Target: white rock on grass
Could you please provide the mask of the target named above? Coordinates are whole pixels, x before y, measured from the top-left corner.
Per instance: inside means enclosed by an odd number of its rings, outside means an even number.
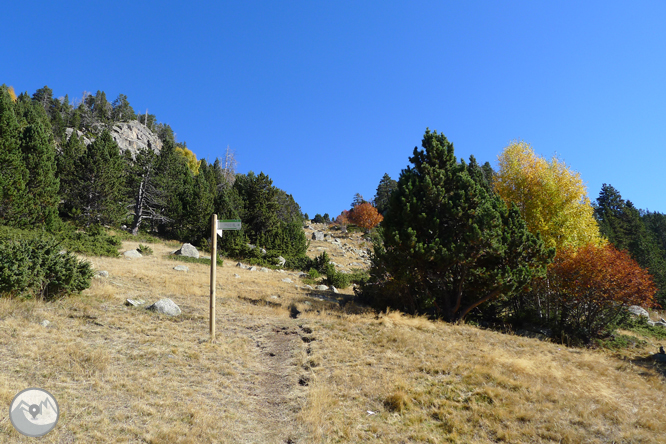
[[[183,265],[178,265],[172,268],[177,271],[189,272],[189,268],[187,266]]]
[[[137,258],[141,258],[142,256],[143,255],[136,250],[128,250],[123,253],[126,258],[130,259]]]
[[[316,288],[316,290],[324,291],[329,289],[329,287],[325,285],[318,285],[314,288]]]
[[[48,327],[50,325],[50,321],[46,320],[44,320],[39,324],[44,327]]]
[[[177,250],[174,254],[188,257],[199,258],[199,253],[197,249],[192,245],[188,243],[184,243],[179,250]]]
[[[147,302],[145,300],[141,299],[126,299],[125,305],[130,306],[138,306],[143,305]]]
[[[93,277],[98,278],[105,278],[109,276],[109,275],[108,271],[103,270],[101,271],[97,271]]]
[[[155,311],[171,316],[177,316],[182,313],[180,308],[170,298],[164,298],[145,308],[148,310]]]
[[[293,283],[293,281],[289,278],[285,278],[281,280],[283,281],[281,282],[289,283]]]
[[[636,305],[631,305],[628,309],[629,312],[634,315],[641,317],[645,317],[649,319],[649,313],[645,309],[641,307]]]

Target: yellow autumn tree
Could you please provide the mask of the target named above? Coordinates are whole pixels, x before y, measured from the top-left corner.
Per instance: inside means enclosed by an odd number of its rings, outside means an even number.
[[[591,243],[599,246],[605,243],[599,232],[597,223],[593,216],[593,210],[584,184],[578,173],[569,169],[565,163],[554,157],[549,161],[537,155],[529,144],[522,142],[513,142],[498,156],[499,168],[494,184],[495,190],[507,204],[515,203],[526,221],[529,231],[535,234],[540,233],[547,247],[555,247],[559,250],[564,247],[578,248]]]
[[[188,167],[194,175],[198,175],[199,171],[200,161],[197,161],[196,155],[190,150],[186,147],[175,147],[175,151],[186,159]]]
[[[13,87],[14,86],[9,86],[8,89],[8,91],[12,101],[16,102],[17,98],[17,96]]]

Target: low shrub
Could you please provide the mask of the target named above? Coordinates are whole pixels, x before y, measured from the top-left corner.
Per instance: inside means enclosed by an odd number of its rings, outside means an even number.
[[[35,297],[47,300],[54,300],[72,293],[77,293],[89,287],[93,273],[91,266],[88,262],[78,260],[72,253],[63,251],[61,243],[49,236],[31,239],[6,238],[0,241],[0,295],[5,296]]]
[[[326,267],[326,278],[327,284],[333,286],[337,288],[343,289],[348,288],[351,282],[350,275],[341,273],[336,270],[334,265],[329,263]]]
[[[145,256],[154,254],[152,248],[146,245],[140,244],[139,245],[137,249],[139,253]]]

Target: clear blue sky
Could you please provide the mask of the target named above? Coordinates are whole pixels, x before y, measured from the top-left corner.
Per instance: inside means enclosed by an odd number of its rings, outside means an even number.
[[[537,153],[549,158],[556,154],[581,174],[594,201],[603,183],[611,184],[638,207],[666,213],[666,194],[663,187],[666,157],[666,2],[662,1],[454,1],[193,1],[37,2],[29,0],[2,5],[0,81],[30,94],[47,84],[57,96],[81,97],[82,91],[105,91],[110,101],[123,92],[137,112],[155,113],[158,121],[167,123],[198,157],[213,161],[229,145],[236,153],[240,172],[266,172],[277,186],[292,194],[305,213],[337,215],[349,206],[355,192],[371,199],[384,172],[397,179],[427,127],[445,134],[455,147],[457,156],[496,164],[497,155],[513,139],[529,142]]]

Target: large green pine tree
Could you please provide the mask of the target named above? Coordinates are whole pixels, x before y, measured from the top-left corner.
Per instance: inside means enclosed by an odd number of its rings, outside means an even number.
[[[48,227],[54,228],[57,221],[57,208],[59,200],[59,181],[56,175],[55,147],[47,115],[42,109],[40,104],[35,104],[35,108],[27,108],[25,118],[27,125],[22,132],[20,140],[21,149],[24,163],[28,171],[28,179],[26,187],[26,216],[28,224],[32,225],[39,224],[44,224]]]
[[[86,146],[78,137],[75,131],[70,137],[62,146],[61,153],[56,157],[57,173],[60,183],[60,213],[62,217],[74,217],[73,211],[75,207],[76,195],[78,185],[77,170],[79,159],[86,151]]]
[[[26,204],[26,185],[28,178],[28,172],[23,161],[20,145],[20,131],[14,103],[9,94],[7,86],[3,84],[0,88],[0,225],[23,226],[28,223],[23,217]]]
[[[422,142],[423,151],[416,148],[410,160],[413,165],[402,171],[396,190],[392,193],[388,210],[380,231],[384,243],[377,243],[375,257],[370,279],[361,289],[362,299],[380,308],[390,307],[414,313],[427,312],[451,321],[462,319],[472,310],[485,302],[519,291],[537,275],[543,275],[547,264],[554,254],[554,250],[546,250],[541,239],[530,234],[516,207],[509,209],[502,200],[491,192],[483,172],[472,157],[469,164],[456,161],[453,145],[441,134],[427,130]]]
[[[117,143],[113,140],[109,132],[105,129],[100,136],[91,144],[87,148],[84,154],[77,159],[72,199],[78,219],[87,226],[93,224],[118,224],[126,215],[124,164]]]

